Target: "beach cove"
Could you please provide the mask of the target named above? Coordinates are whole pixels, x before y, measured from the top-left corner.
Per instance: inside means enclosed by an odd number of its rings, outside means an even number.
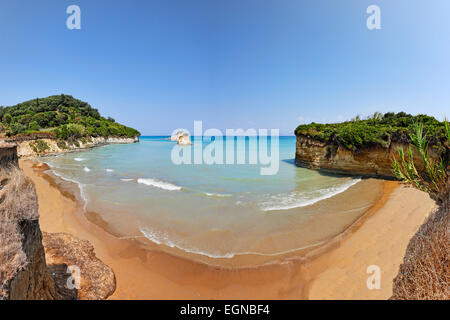
[[[392,279],[397,273],[409,240],[435,205],[427,195],[414,189],[399,187],[397,182],[383,181],[369,181],[381,186],[381,194],[373,206],[341,233],[317,247],[290,253],[250,267],[212,266],[205,262],[194,261],[187,256],[182,256],[142,246],[137,239],[120,239],[106,231],[101,219],[87,219],[83,212],[83,204],[77,200],[76,188],[69,190],[53,178],[40,170],[32,169],[32,161],[21,161],[20,166],[35,183],[39,200],[41,229],[47,232],[65,232],[87,240],[93,244],[97,256],[115,271],[118,287],[110,299],[328,299],[338,298],[359,299],[388,299],[392,292]],[[366,284],[366,267],[374,264],[380,266],[382,273],[381,290],[368,290]],[[346,191],[357,188],[358,184]]]

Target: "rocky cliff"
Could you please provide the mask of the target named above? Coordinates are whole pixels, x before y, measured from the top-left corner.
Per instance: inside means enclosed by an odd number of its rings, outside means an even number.
[[[5,167],[11,165],[18,166],[18,162],[17,145],[15,144],[0,142],[0,167]]]
[[[1,279],[1,286],[0,299],[23,300],[50,300],[62,298],[56,290],[55,283],[47,267],[42,242],[42,235],[39,226],[38,220],[30,219],[25,219],[17,222],[18,236],[22,240],[15,253],[11,253],[10,259],[1,261],[1,269],[5,269],[4,272],[5,277]],[[0,241],[0,246],[4,249],[4,241]],[[25,261],[21,262],[16,260],[21,258]]]
[[[9,146],[0,150],[1,165],[0,172],[1,189],[0,194],[0,299],[51,299],[60,298],[55,288],[55,284],[46,266],[44,250],[42,243],[42,235],[39,226],[37,196],[32,182],[26,178],[17,166],[17,154],[11,157],[11,151],[16,149]]]
[[[398,157],[398,150],[401,146],[406,151],[408,145],[403,143],[391,142],[387,148],[378,146],[362,148],[357,151],[351,151],[339,145],[318,141],[303,135],[297,135],[295,163],[299,166],[331,173],[356,175],[361,176],[371,176],[389,178],[395,178],[392,168],[393,159]],[[416,164],[420,165],[421,161],[419,153],[414,150],[413,155]],[[430,151],[430,155],[436,159],[437,155]]]
[[[86,149],[109,144],[123,144],[139,142],[139,137],[132,138],[110,137],[107,138],[103,137],[90,137],[77,140],[70,143],[48,138],[27,140],[11,141],[17,143],[17,153],[19,158],[27,158],[39,156]]]
[[[113,271],[95,256],[94,249],[89,242],[80,240],[68,234],[48,234],[42,235],[39,224],[38,201],[34,185],[32,181],[24,175],[17,165],[17,155],[15,146],[7,145],[0,149],[0,296],[0,300],[18,299],[22,300],[63,299],[105,299],[115,291],[115,277]],[[80,272],[79,282],[80,286],[71,288],[66,285],[72,276],[68,269],[75,266]]]

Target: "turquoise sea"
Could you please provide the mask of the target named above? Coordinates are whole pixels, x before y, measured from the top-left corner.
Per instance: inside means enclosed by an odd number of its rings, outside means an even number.
[[[295,148],[295,137],[279,137],[279,170],[277,175],[260,175],[261,164],[222,165],[188,164],[175,165],[171,160],[171,153],[176,144],[165,137],[140,137],[140,143],[109,145],[89,150],[42,158],[51,167],[54,174],[67,181],[74,182],[79,186],[86,212],[96,212],[123,238],[144,237],[155,244],[213,258],[230,258],[236,255],[253,254],[270,256],[309,246],[323,240],[323,234],[310,229],[314,215],[330,214],[331,205],[319,205],[359,183],[360,179],[356,178],[323,175],[315,171],[294,166]],[[361,207],[360,203],[357,208],[349,207],[349,219],[354,220],[361,213],[355,214]],[[332,229],[336,233],[348,225],[348,221]],[[248,152],[249,142],[247,137],[245,151]],[[203,148],[212,143],[204,141]]]

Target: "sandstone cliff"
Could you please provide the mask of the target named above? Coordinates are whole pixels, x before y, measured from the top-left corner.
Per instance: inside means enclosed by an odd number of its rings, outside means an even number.
[[[39,225],[38,201],[34,185],[32,181],[24,175],[17,165],[17,156],[15,146],[8,145],[0,149],[0,295],[0,299],[24,299],[28,300],[45,299],[105,299],[115,291],[115,279],[113,271],[96,257],[92,246],[89,242],[80,240],[70,235],[64,234],[44,234],[44,240]],[[72,274],[68,273],[68,266],[76,266],[80,271],[80,280],[81,286],[77,288],[69,288],[67,284]]]
[[[52,299],[59,298],[54,282],[46,266],[44,250],[42,243],[42,235],[39,227],[37,198],[35,190],[31,181],[23,175],[16,165],[16,161],[3,162],[0,171],[2,188],[0,194],[0,299]],[[10,149],[0,149],[0,154],[5,153],[10,157]]]
[[[301,135],[297,135],[295,163],[299,166],[331,173],[356,175],[361,176],[369,176],[389,178],[395,178],[392,168],[393,159],[398,157],[398,150],[401,146],[406,151],[409,145],[402,143],[392,142],[385,148],[380,146],[363,148],[357,151],[351,151],[339,145],[322,142],[318,141],[306,136]],[[422,162],[418,152],[414,149],[413,154],[415,162],[419,167]],[[431,157],[438,157],[434,153],[430,151]]]
[[[44,139],[21,140],[15,141],[15,139],[8,141],[17,143],[17,154],[19,158],[26,158],[59,153],[86,149],[109,144],[122,144],[139,142],[139,137],[131,138],[109,137],[108,138],[102,137],[90,137],[86,138],[80,139],[71,143],[55,140],[57,139],[42,138]]]

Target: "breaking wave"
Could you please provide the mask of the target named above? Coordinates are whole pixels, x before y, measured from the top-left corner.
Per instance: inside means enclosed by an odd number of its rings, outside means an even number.
[[[155,179],[145,178],[140,178],[136,181],[140,184],[142,184],[155,187],[166,190],[171,191],[176,191],[181,190],[181,187],[170,183],[168,182],[162,181]]]
[[[292,192],[288,194],[278,195],[273,196],[267,201],[261,203],[260,208],[265,211],[287,210],[295,208],[308,206],[314,204],[318,202],[332,197],[345,191],[352,186],[361,181],[361,179],[357,178],[345,183],[338,186],[328,188],[312,192],[301,193],[297,192]]]

